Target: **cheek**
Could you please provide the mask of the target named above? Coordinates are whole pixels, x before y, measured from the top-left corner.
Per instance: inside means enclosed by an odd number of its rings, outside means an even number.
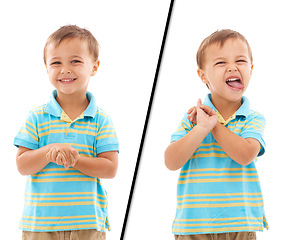
[[[50,78],[54,75],[54,71],[49,70],[47,73],[48,73],[49,78]]]
[[[252,75],[252,70],[249,68],[245,68],[247,69],[243,69],[242,72],[244,76],[246,79],[246,81],[250,81],[250,79]]]
[[[57,77],[57,71],[56,73],[55,69],[48,69],[47,72],[49,79],[51,82]]]

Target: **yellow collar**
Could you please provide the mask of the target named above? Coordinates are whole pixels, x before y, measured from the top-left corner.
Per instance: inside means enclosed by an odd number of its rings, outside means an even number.
[[[67,114],[63,111],[62,112],[60,120],[65,121],[63,122],[71,123],[77,121],[79,119],[83,119],[84,118],[84,114],[83,113],[79,116],[73,121],[71,120]]]
[[[217,111],[216,112],[218,118],[218,122],[224,125],[224,126],[230,122],[231,120],[235,119],[236,115],[235,113],[229,118],[225,121],[221,114]]]

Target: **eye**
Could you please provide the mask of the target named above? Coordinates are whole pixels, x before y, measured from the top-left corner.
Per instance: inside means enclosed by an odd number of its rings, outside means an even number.
[[[222,65],[226,63],[223,61],[219,61],[218,63],[217,61],[215,65]]]
[[[72,63],[80,63],[82,61],[76,60],[72,60]]]
[[[51,65],[58,65],[62,63],[59,61],[54,61],[56,62],[52,62]]]
[[[240,63],[246,63],[247,61],[243,59],[239,59],[241,60],[238,60],[235,62]]]

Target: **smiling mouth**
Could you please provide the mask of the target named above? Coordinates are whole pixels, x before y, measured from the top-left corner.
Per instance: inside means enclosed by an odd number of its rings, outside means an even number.
[[[226,83],[227,85],[234,89],[239,90],[243,89],[244,87],[244,86],[239,78],[231,78],[227,80]]]
[[[64,79],[60,79],[57,81],[64,82],[71,82],[77,79],[75,78],[68,78],[70,79],[66,78]]]

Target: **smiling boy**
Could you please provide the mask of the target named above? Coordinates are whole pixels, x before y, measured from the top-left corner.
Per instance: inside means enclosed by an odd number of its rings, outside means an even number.
[[[98,54],[99,50],[98,42],[88,30],[71,25],[67,25],[59,29],[49,37],[44,49],[44,61],[50,81],[55,88],[48,103],[31,111],[25,123],[15,138],[14,143],[18,148],[16,160],[19,172],[23,175],[28,175],[25,196],[25,204],[20,226],[23,231],[23,239],[31,240],[38,239],[105,239],[105,228],[110,229],[107,210],[107,197],[106,192],[101,183],[101,178],[113,178],[116,174],[118,163],[118,140],[110,117],[101,109],[97,106],[94,96],[87,90],[90,78],[96,74],[99,66]]]
[[[215,32],[202,41],[197,54],[198,74],[202,82],[206,84],[211,93],[207,95],[204,103],[199,99],[196,107],[192,107],[184,117],[176,132],[172,136],[171,143],[165,151],[165,163],[168,169],[173,170],[181,169],[177,190],[177,210],[173,225],[173,231],[176,239],[188,240],[199,239],[234,239],[241,240],[256,239],[256,231],[262,231],[264,227],[268,228],[264,212],[262,195],[258,176],[254,160],[259,156],[263,155],[265,150],[265,143],[262,137],[265,124],[265,120],[262,115],[250,109],[249,101],[243,95],[249,84],[253,68],[252,52],[248,43],[244,36],[234,31],[228,29]]]

